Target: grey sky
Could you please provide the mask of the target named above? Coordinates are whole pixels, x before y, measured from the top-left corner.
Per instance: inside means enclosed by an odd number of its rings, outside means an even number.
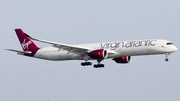
[[[49,101],[71,101],[136,101],[180,101],[180,70],[179,59],[180,53],[177,51],[169,56],[170,62],[164,62],[165,55],[144,56],[132,57],[132,62],[128,64],[117,64],[111,60],[105,60],[102,62],[106,65],[104,69],[95,69],[92,67],[81,67],[80,64],[83,61],[49,61],[26,57],[20,56],[15,53],[2,50],[6,48],[10,48],[22,50],[18,40],[14,31],[15,28],[22,28],[24,32],[34,37],[51,41],[69,44],[91,43],[117,41],[145,39],[164,39],[169,40],[175,44],[180,49],[179,39],[180,27],[180,0],[97,0],[66,0],[62,1],[58,0],[31,0],[27,1],[21,0],[0,0],[0,31],[1,55],[0,59],[1,63],[0,70],[0,101]],[[40,47],[50,46],[51,45],[34,42]],[[96,63],[96,61],[91,62]]]

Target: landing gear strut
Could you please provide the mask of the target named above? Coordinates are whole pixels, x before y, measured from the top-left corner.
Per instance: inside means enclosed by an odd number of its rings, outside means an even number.
[[[169,61],[168,56],[169,55],[171,54],[169,53],[167,53],[166,56],[165,61]]]
[[[96,64],[95,63],[94,68],[103,68],[104,66],[104,64],[99,63],[103,60],[97,60],[98,64]]]

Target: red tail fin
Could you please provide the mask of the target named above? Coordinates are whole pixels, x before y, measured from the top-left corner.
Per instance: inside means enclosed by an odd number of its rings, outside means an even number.
[[[33,41],[32,41],[27,37],[26,36],[22,30],[20,29],[15,29],[15,31],[19,40],[23,50],[26,51],[31,51],[39,49],[38,48],[34,43]]]

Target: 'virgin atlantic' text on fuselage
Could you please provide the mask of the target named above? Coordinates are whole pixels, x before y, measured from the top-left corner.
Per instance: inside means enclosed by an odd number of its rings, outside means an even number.
[[[137,40],[139,41],[134,41],[120,42],[107,43],[101,44],[101,48],[104,49],[109,49],[114,50],[118,48],[129,48],[134,47],[149,46],[156,46],[157,42],[156,41],[158,40]]]

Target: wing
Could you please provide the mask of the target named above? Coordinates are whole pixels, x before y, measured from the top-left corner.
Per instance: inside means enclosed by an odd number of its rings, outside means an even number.
[[[85,47],[78,46],[65,44],[53,42],[39,39],[33,38],[25,33],[24,33],[27,37],[33,40],[45,43],[52,44],[53,46],[54,47],[59,48],[60,51],[62,49],[68,51],[68,55],[69,53],[73,53],[77,54],[82,57],[85,57],[89,52],[93,50],[93,49]]]
[[[88,53],[89,53],[94,50],[95,50],[95,49],[84,47],[73,45],[64,44],[60,43],[53,42],[44,40],[33,38],[27,34],[25,33],[24,33],[27,37],[33,40],[45,43],[52,44],[53,46],[54,47],[59,48],[60,51],[62,49],[68,51],[68,55],[70,53],[74,53],[80,56],[81,57],[85,58],[83,59],[88,59],[89,58]],[[108,51],[109,56],[110,55],[115,54],[115,52],[113,51]]]

